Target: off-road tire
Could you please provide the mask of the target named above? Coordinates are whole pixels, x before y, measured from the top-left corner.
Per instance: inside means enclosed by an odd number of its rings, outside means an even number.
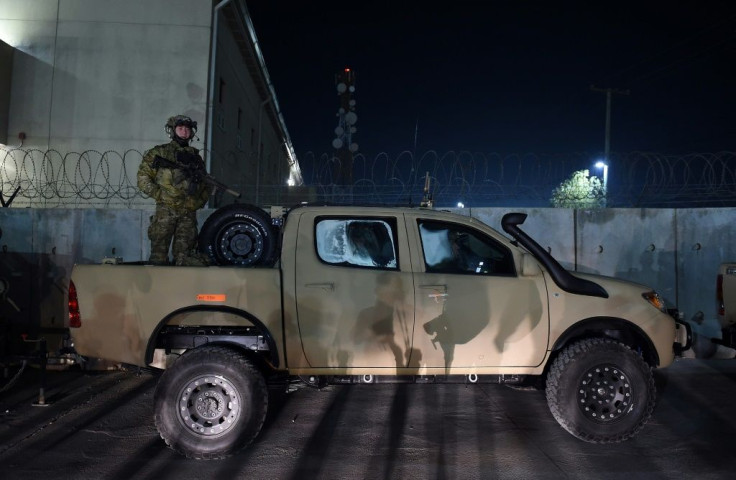
[[[271,225],[270,217],[261,209],[253,205],[241,204],[232,204],[220,208],[211,214],[204,223],[199,233],[199,249],[208,256],[209,260],[215,265],[254,266],[270,266],[274,263],[277,246],[276,236]]]
[[[651,367],[641,357],[627,346],[613,340],[597,338],[578,341],[565,348],[554,361],[549,371],[546,386],[546,394],[548,405],[553,416],[562,427],[574,436],[587,442],[600,444],[621,442],[630,438],[640,431],[652,415],[656,400],[656,389]]]
[[[157,385],[154,396],[154,411],[155,423],[160,435],[169,447],[188,458],[201,459],[219,459],[227,457],[246,447],[259,433],[266,416],[268,405],[268,391],[263,375],[241,354],[227,347],[200,347],[187,352],[163,373]]]

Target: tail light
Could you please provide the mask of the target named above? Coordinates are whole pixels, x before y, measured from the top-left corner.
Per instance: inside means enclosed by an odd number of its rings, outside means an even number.
[[[725,310],[723,292],[723,275],[719,274],[717,277],[716,292],[717,305],[717,309],[718,315],[725,316]]]
[[[69,284],[68,293],[69,326],[71,328],[81,328],[81,319],[76,289],[74,283],[70,280]]]

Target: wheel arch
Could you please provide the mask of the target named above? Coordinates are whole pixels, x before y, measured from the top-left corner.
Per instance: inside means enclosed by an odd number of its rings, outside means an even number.
[[[620,342],[628,346],[633,350],[639,352],[647,363],[654,368],[660,364],[659,355],[653,343],[647,334],[637,325],[627,320],[614,317],[592,317],[578,322],[571,326],[560,335],[552,346],[552,352],[548,364],[549,365],[559,351],[568,345],[578,340],[597,337],[609,338]]]
[[[152,332],[147,344],[144,360],[147,366],[153,362],[154,354],[163,331],[170,323],[175,318],[183,314],[198,312],[217,312],[230,314],[244,319],[251,323],[257,330],[257,335],[262,336],[267,348],[265,355],[270,365],[275,368],[280,367],[279,353],[276,341],[270,331],[262,321],[247,311],[227,306],[192,305],[178,309],[165,316],[156,326]],[[237,349],[244,352],[250,357],[257,358],[252,351],[246,348],[240,343],[235,341],[219,340],[204,345],[222,345]],[[207,325],[207,327],[218,327],[218,325]],[[233,340],[238,337],[233,335]]]

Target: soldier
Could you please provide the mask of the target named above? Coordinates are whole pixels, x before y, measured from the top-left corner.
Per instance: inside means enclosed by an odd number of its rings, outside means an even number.
[[[206,260],[195,251],[198,233],[196,211],[205,205],[209,196],[209,189],[206,184],[200,182],[190,173],[197,171],[206,173],[204,163],[196,148],[188,146],[197,129],[197,123],[183,114],[168,118],[164,129],[171,139],[169,143],[156,146],[146,152],[140,165],[137,176],[138,187],[144,193],[156,201],[156,211],[152,218],[148,233],[151,244],[150,263],[164,265],[169,263],[168,253],[170,245],[175,265],[206,265]]]

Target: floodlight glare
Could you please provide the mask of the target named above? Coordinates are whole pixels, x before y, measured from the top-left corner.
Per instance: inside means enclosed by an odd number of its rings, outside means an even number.
[[[604,161],[598,161],[595,165],[597,168],[601,168],[603,171],[603,180],[602,184],[603,190],[603,205],[606,206],[607,202],[607,193],[608,171],[608,166]]]

